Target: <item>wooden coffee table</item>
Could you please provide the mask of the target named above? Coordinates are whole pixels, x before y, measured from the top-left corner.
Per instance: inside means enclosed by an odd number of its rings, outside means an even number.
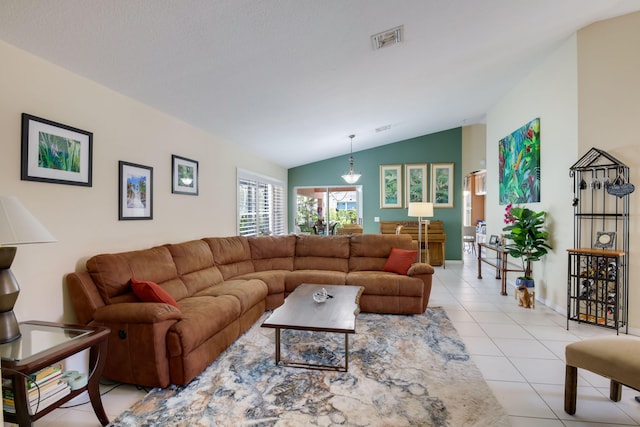
[[[359,286],[335,285],[301,284],[286,299],[284,304],[276,309],[264,322],[261,327],[275,328],[275,353],[276,365],[313,369],[328,370],[346,372],[348,368],[348,336],[355,333],[355,319],[360,310],[358,303],[364,288]],[[344,365],[321,365],[281,360],[281,344],[280,337],[281,329],[286,329],[325,332],[340,333],[345,333],[345,352]],[[313,293],[321,290],[325,288],[331,297],[322,303],[315,302],[312,297]]]

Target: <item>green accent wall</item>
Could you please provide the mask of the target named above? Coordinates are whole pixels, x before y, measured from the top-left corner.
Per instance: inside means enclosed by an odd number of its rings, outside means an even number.
[[[379,233],[379,224],[374,221],[374,217],[379,217],[381,221],[416,221],[415,217],[408,217],[406,208],[380,209],[380,185],[379,168],[381,164],[402,164],[404,173],[404,164],[416,164],[427,163],[429,179],[428,197],[430,197],[431,174],[430,173],[431,163],[454,163],[454,208],[435,208],[433,220],[443,220],[446,236],[446,260],[460,260],[462,253],[461,231],[462,215],[462,129],[455,128],[449,130],[401,141],[367,150],[354,152],[355,170],[363,175],[357,184],[363,187],[363,225],[365,233]],[[288,169],[288,208],[289,230],[294,230],[295,200],[294,188],[301,186],[323,186],[346,185],[340,176],[347,171],[349,154]],[[403,200],[405,182],[403,176]]]

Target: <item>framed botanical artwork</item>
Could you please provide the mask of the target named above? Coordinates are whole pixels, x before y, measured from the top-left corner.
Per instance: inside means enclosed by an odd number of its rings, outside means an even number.
[[[427,164],[405,164],[405,187],[406,191],[405,198],[405,203],[408,208],[409,203],[418,202],[427,202]]]
[[[453,208],[454,192],[454,163],[431,163],[431,201],[435,208]]]
[[[380,165],[380,196],[381,208],[402,208],[402,165],[399,164],[395,165]]]
[[[181,157],[176,155],[172,155],[172,193],[179,194],[196,195],[197,197],[199,191],[198,172],[198,163],[197,161]]]
[[[23,113],[22,118],[21,176],[21,180],[25,180],[92,187],[92,149],[93,137],[92,133],[48,120]]]
[[[119,220],[141,220],[153,218],[153,168],[123,161],[119,161]]]

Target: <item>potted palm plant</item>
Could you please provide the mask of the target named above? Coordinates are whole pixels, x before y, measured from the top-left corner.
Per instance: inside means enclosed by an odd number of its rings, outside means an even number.
[[[516,287],[525,286],[530,288],[534,287],[534,283],[531,273],[531,262],[540,260],[542,256],[548,253],[548,249],[553,249],[547,242],[550,234],[542,229],[545,221],[546,211],[536,212],[524,207],[515,207],[510,204],[506,207],[505,218],[504,237],[512,242],[505,245],[505,248],[512,257],[521,259],[524,272],[524,276],[518,278],[516,282]]]

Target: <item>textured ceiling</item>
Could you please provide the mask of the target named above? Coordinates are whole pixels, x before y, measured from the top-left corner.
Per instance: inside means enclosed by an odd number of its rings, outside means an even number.
[[[354,152],[483,120],[485,112],[548,53],[578,29],[596,21],[640,10],[640,0],[256,0],[1,0],[0,5],[0,39],[194,125],[223,140],[240,145],[287,168],[348,153],[350,134],[355,134]],[[404,43],[376,51],[371,48],[370,35],[404,24]],[[379,133],[374,129],[389,125],[390,129]]]

